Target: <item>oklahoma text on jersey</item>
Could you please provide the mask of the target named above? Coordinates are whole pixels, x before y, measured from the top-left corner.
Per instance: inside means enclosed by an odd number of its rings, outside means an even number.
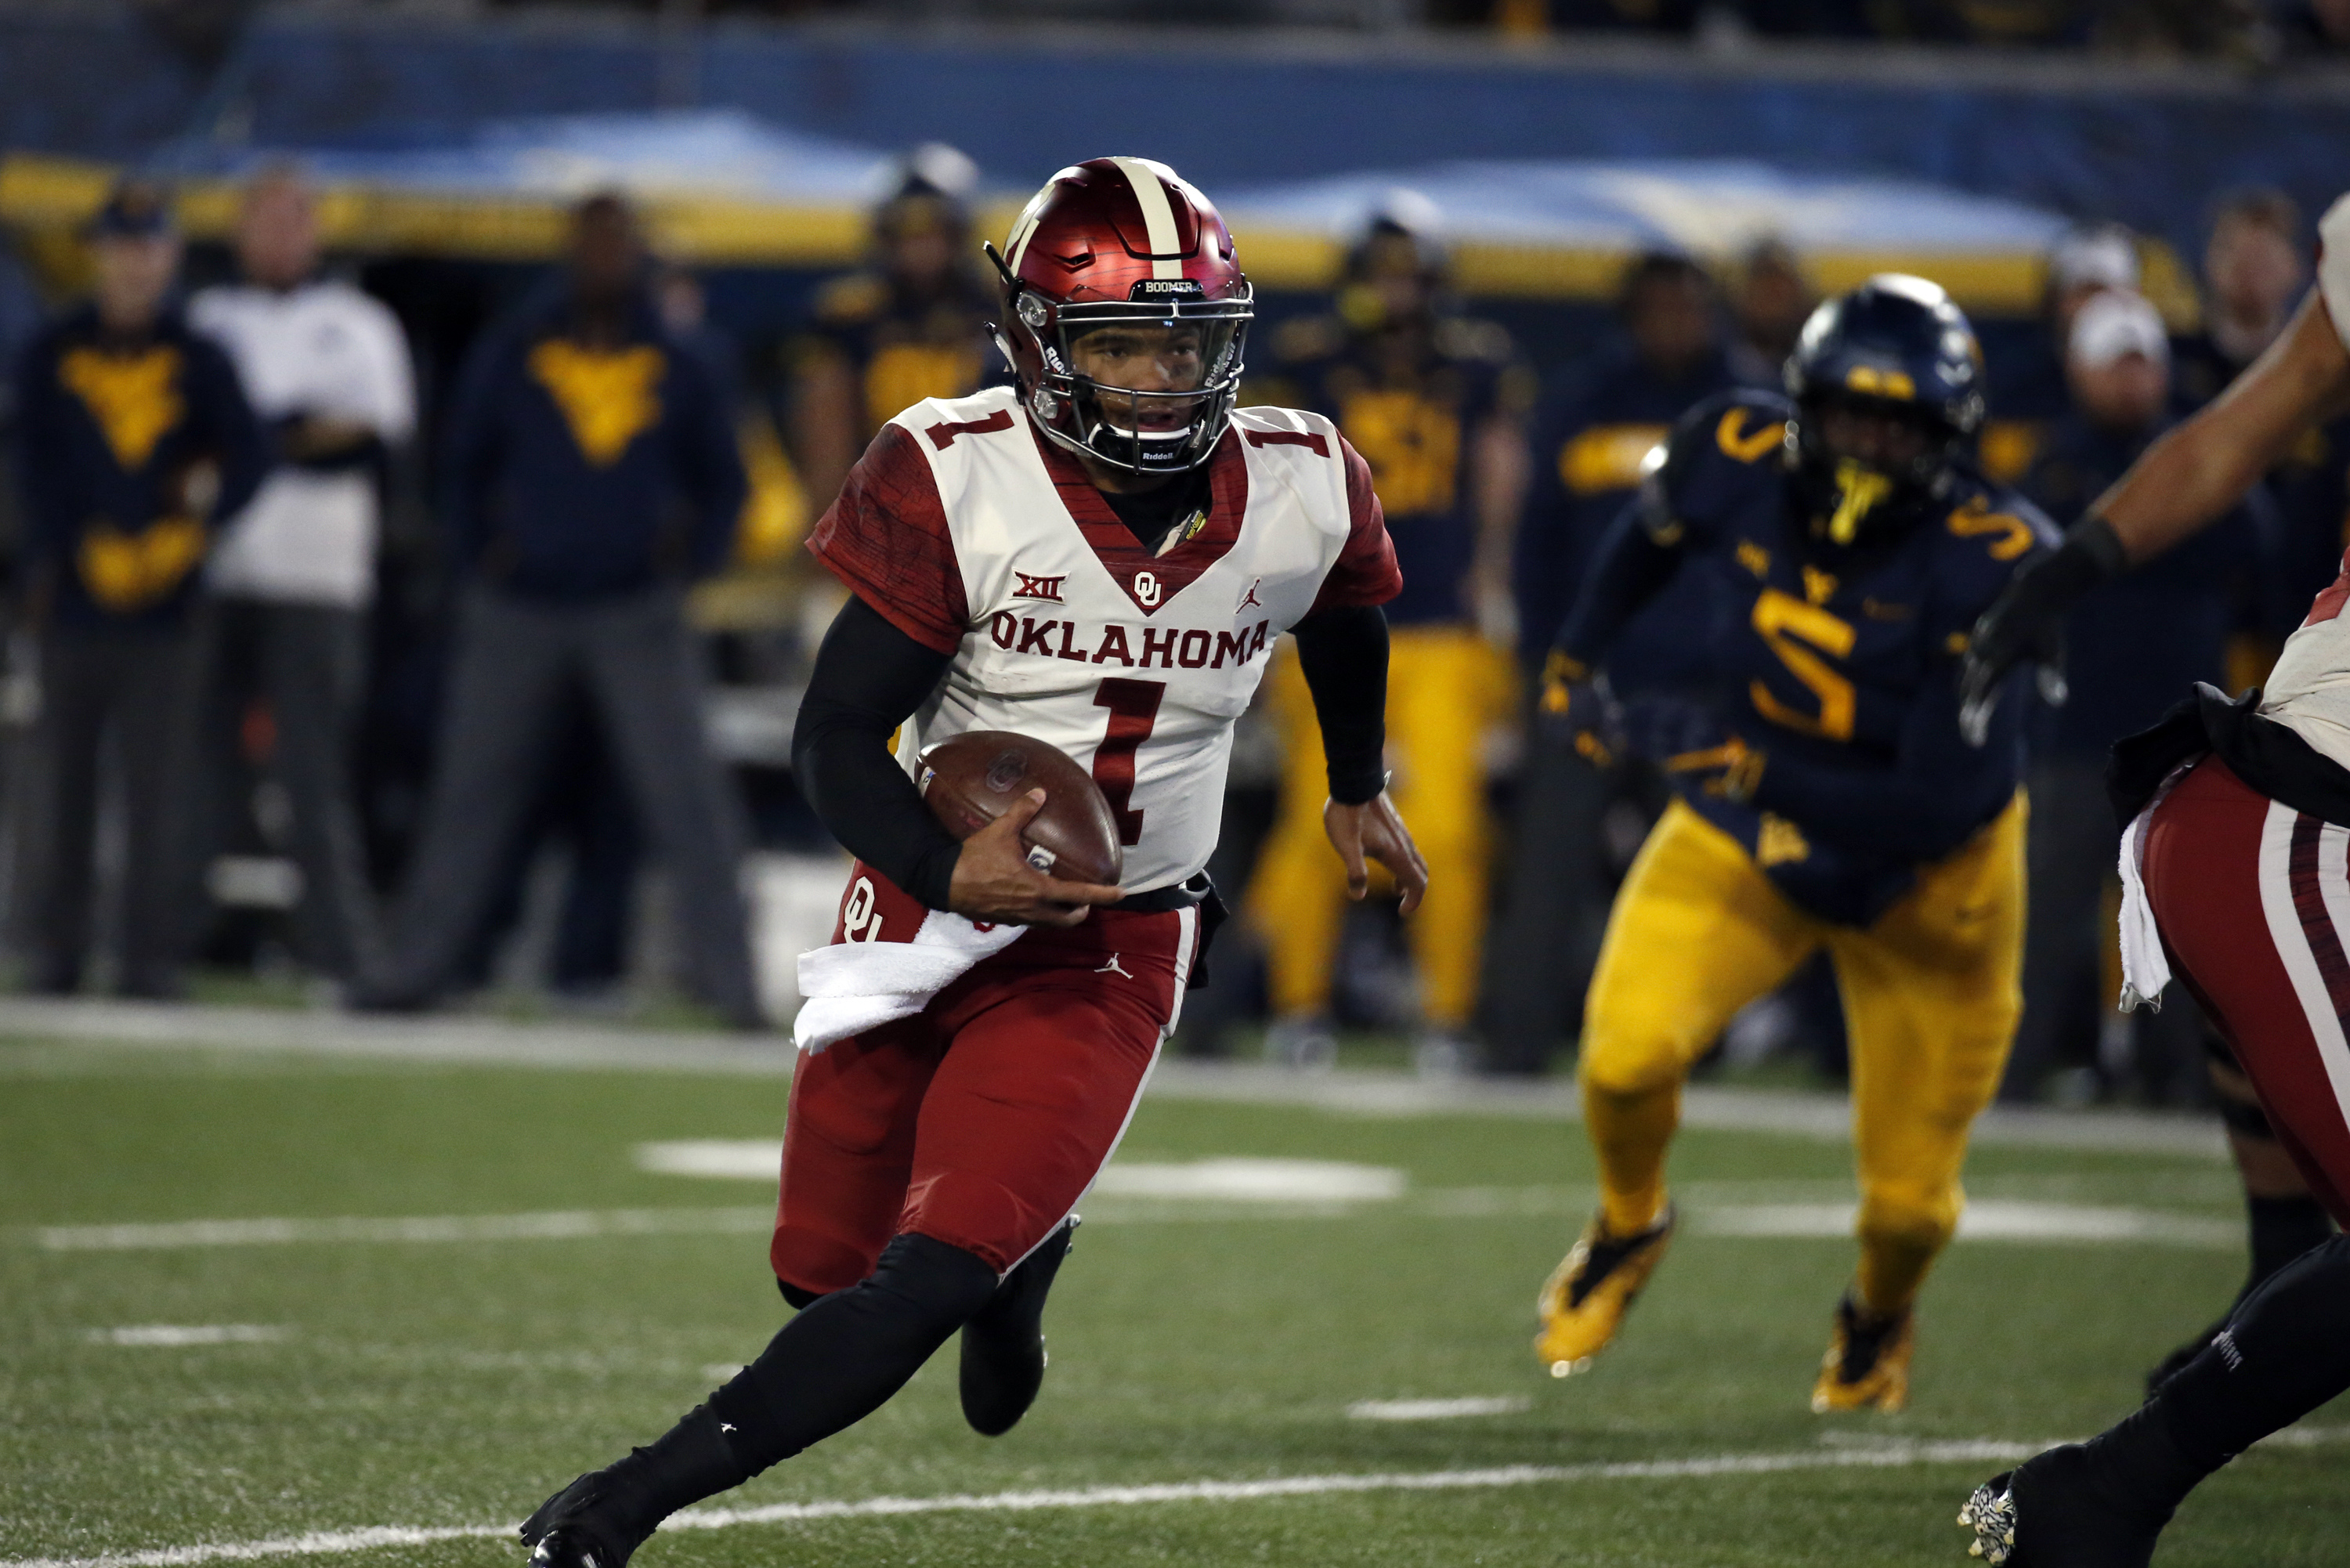
[[[1038,440],[1011,389],[992,389],[965,399],[919,402],[886,426],[810,542],[813,551],[899,629],[954,659],[940,687],[904,726],[897,753],[910,773],[921,750],[968,730],[1013,730],[1052,742],[1089,769],[1116,813],[1127,849],[1123,885],[1130,894],[1182,883],[1204,866],[1216,840],[1233,726],[1263,677],[1272,639],[1322,605],[1378,603],[1393,593],[1398,576],[1367,466],[1323,416],[1274,408],[1239,409],[1210,463],[1212,501],[1206,527],[1159,556],[1145,551],[1071,458]]]

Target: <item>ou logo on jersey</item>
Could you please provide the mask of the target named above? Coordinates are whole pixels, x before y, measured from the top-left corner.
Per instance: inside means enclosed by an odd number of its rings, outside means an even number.
[[[1132,580],[1133,594],[1138,602],[1146,607],[1154,607],[1159,602],[1162,591],[1161,584],[1151,571],[1137,571]]]
[[[844,939],[848,941],[871,943],[881,940],[884,918],[877,909],[878,897],[870,878],[859,877],[853,885],[843,909],[841,917]]]

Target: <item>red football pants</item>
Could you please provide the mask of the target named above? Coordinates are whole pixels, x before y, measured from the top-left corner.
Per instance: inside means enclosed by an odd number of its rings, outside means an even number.
[[[968,1251],[1006,1273],[1063,1221],[1116,1148],[1161,1044],[1177,1018],[1196,941],[1197,909],[1149,913],[1098,909],[1075,929],[1034,929],[941,992],[923,1012],[800,1056],[789,1101],[773,1266],[780,1280],[808,1292],[831,1293],[862,1282],[892,1235],[916,1232]]]
[[[2146,836],[2143,867],[2149,898],[2174,970],[2232,1046],[2281,1142],[2334,1220],[2350,1228],[2350,1046],[2345,1043],[2350,1017],[2350,869],[2345,869],[2350,831],[2294,811],[2249,788],[2216,756],[2198,763],[2157,808]]]

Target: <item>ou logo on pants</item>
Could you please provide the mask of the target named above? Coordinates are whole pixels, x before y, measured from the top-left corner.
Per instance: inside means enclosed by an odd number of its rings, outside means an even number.
[[[1161,585],[1153,573],[1146,570],[1137,572],[1132,580],[1134,597],[1144,607],[1155,607],[1159,601],[1161,595]]]

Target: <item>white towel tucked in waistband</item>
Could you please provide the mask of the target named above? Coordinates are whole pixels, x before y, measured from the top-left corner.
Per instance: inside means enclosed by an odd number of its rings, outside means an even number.
[[[961,915],[930,910],[911,941],[842,941],[806,952],[798,958],[798,989],[805,1001],[795,1021],[794,1038],[798,1049],[812,1054],[863,1031],[920,1012],[936,994],[985,958],[1003,949],[1028,929],[1024,925],[998,924],[983,929]]]
[[[2191,763],[2173,770],[2126,829],[2121,839],[2118,868],[2122,891],[2118,919],[2120,956],[2123,981],[2117,1006],[2125,1012],[2142,1007],[2158,1012],[2171,972],[2143,879],[2145,839],[2153,815]]]

